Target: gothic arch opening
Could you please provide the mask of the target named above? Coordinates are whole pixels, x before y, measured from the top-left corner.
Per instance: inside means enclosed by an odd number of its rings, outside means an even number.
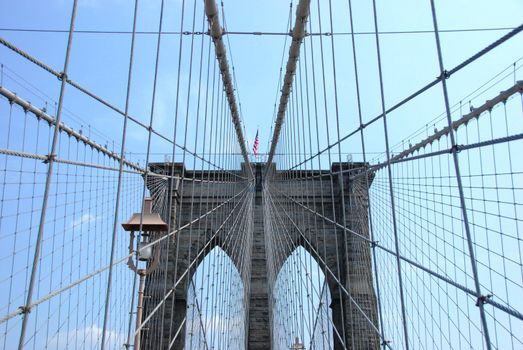
[[[333,349],[333,339],[332,312],[330,308],[331,300],[331,295],[326,277],[318,263],[307,250],[299,245],[289,256],[277,272],[277,276],[272,289],[272,310],[271,314],[272,322],[272,339],[273,349],[299,348],[299,343],[303,344],[305,349]]]
[[[216,245],[199,264],[187,286],[187,308],[185,334],[185,349],[245,349],[246,298],[244,286],[239,271],[225,251]]]

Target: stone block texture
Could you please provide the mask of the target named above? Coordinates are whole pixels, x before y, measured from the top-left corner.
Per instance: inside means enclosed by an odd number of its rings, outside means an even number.
[[[346,349],[379,349],[379,339],[373,327],[378,328],[377,304],[373,283],[371,244],[365,238],[369,239],[368,210],[368,189],[373,179],[371,175],[353,176],[366,166],[361,163],[334,163],[330,170],[280,172],[272,165],[268,173],[271,180],[269,184],[261,177],[265,172],[264,164],[254,164],[253,195],[253,224],[250,269],[242,269],[234,251],[228,251],[224,234],[233,221],[233,217],[216,233],[223,221],[233,210],[239,199],[231,199],[231,193],[240,193],[247,183],[230,181],[234,175],[249,176],[244,165],[237,173],[187,171],[182,164],[156,163],[149,166],[153,171],[203,181],[170,181],[167,187],[167,196],[164,220],[170,223],[171,229],[185,225],[225,201],[229,202],[196,224],[179,232],[175,239],[170,238],[162,242],[161,264],[157,272],[146,278],[144,318],[150,314],[166,294],[170,293],[142,333],[142,349],[168,349],[175,333],[180,332],[171,349],[184,349],[185,329],[182,323],[187,309],[188,282],[205,254],[198,258],[194,266],[188,266],[203,248],[207,252],[218,245],[229,255],[240,271],[242,280],[250,283],[250,290],[245,290],[249,306],[246,321],[246,348],[250,350],[272,349],[270,322],[271,313],[267,270],[267,255],[265,243],[264,208],[264,192],[271,186],[271,193],[280,193],[279,197],[294,223],[286,227],[295,246],[302,245],[317,261],[324,260],[320,265],[324,271],[330,291],[335,332],[344,335]],[[292,251],[282,246],[276,264],[281,267]],[[190,274],[173,289],[174,283],[189,268]],[[344,349],[343,344],[334,336],[334,349]],[[359,234],[362,238],[348,232],[332,223],[337,223]],[[340,289],[340,284],[351,294],[349,299]],[[150,186],[151,191],[157,190],[158,186]],[[214,236],[209,247],[204,246]],[[328,220],[316,214],[321,212]],[[178,251],[178,260],[173,259]],[[205,180],[214,179],[214,183]],[[358,308],[364,311],[364,316]]]

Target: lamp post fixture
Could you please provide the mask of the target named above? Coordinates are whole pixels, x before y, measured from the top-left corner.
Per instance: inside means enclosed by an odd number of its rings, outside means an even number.
[[[295,339],[295,343],[292,345],[290,349],[297,350],[304,350],[305,348],[304,344],[299,341],[299,337],[296,337]]]
[[[124,230],[130,232],[129,254],[134,252],[134,244],[135,232],[141,232],[138,242],[137,250],[138,260],[148,263],[149,266],[144,269],[136,266],[131,255],[128,260],[127,264],[132,271],[139,275],[139,281],[138,300],[136,320],[136,330],[140,329],[141,325],[143,310],[143,297],[144,293],[145,277],[153,272],[157,267],[160,261],[160,245],[155,246],[151,245],[156,236],[160,235],[160,232],[166,232],[169,226],[163,221],[158,213],[152,213],[152,198],[145,198],[144,203],[144,208],[143,213],[134,213],[128,221],[122,224]],[[141,331],[138,331],[135,336],[135,342],[134,346],[135,350],[140,350],[141,335]]]

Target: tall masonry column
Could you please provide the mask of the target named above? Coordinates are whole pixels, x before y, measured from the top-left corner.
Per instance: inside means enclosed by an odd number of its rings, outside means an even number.
[[[250,301],[248,313],[249,325],[248,323],[247,350],[266,350],[271,349],[271,341],[268,288],[267,273],[267,265],[265,245],[262,195],[262,174],[264,171],[262,164],[258,163],[252,163],[254,169],[256,181],[255,186],[254,223],[251,268],[250,295]]]
[[[378,326],[378,320],[377,301],[373,284],[373,276],[371,254],[371,245],[366,239],[346,231],[347,245],[345,249],[348,264],[345,268],[345,288],[350,294],[354,302],[344,297],[345,331],[347,341],[346,349],[360,349],[377,350],[380,346],[379,337],[375,330]],[[340,200],[336,209],[338,221],[361,236],[370,239],[368,209],[369,211],[368,191],[373,180],[373,174],[362,174],[366,169],[366,164],[359,162],[352,162],[348,163],[333,163],[332,172],[344,171],[336,177],[337,192]],[[355,306],[354,301],[365,314],[365,315]],[[345,213],[343,213],[342,199],[344,205]],[[341,189],[343,180],[343,194]]]

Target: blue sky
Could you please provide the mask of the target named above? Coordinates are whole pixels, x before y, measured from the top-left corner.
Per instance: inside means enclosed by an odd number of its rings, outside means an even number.
[[[258,129],[263,152],[269,139],[278,88],[278,74],[282,57],[287,55],[283,36],[229,35],[232,58],[234,65],[247,139],[251,145]],[[122,109],[124,104],[130,34],[82,34],[75,35],[71,59],[70,78]],[[435,78],[438,73],[433,33],[419,34],[390,34],[381,36],[386,104],[390,106]],[[506,1],[494,5],[488,1],[437,2],[440,29],[458,29],[512,27],[519,25],[523,7],[519,1]],[[253,4],[243,1],[224,1],[227,30],[234,31],[284,32],[288,30],[289,3],[281,1]],[[5,1],[0,19],[1,27],[8,28],[68,29],[70,2],[53,0],[48,2]],[[467,93],[516,60],[521,47],[521,36],[497,49],[496,55],[488,55],[455,76],[450,82],[451,102],[456,102]],[[166,35],[162,39],[155,128],[171,136],[173,121],[173,90],[176,85],[178,35]],[[130,31],[132,24],[132,3],[123,1],[94,1],[80,1],[76,29],[81,30],[103,30]],[[156,35],[140,35],[138,39],[131,102],[131,114],[144,122],[149,120]],[[383,31],[432,30],[429,2],[406,1],[399,4],[378,3],[379,27]],[[66,33],[24,33],[3,31],[2,36],[58,70],[62,67],[66,40]],[[368,120],[379,114],[375,49],[373,35],[358,35],[357,40],[364,120]],[[390,116],[402,122],[391,123],[392,144],[411,133],[403,127],[412,124],[412,131],[424,125],[418,119],[431,119],[443,111],[440,101],[440,89],[433,89],[405,108]],[[453,67],[497,38],[506,31],[442,33],[445,67]],[[103,131],[108,139],[120,133],[121,119],[69,88],[65,105],[87,123]],[[2,64],[23,76],[55,99],[59,85],[56,79],[2,48]],[[357,125],[354,116],[354,90],[351,64],[337,64],[339,99],[342,129],[350,132]],[[159,2],[143,1],[140,6],[138,30],[153,31],[158,30]],[[371,4],[359,3],[354,8],[355,30],[361,32],[373,31]],[[180,1],[166,1],[164,31],[178,31]],[[349,32],[346,4],[334,2],[334,32]],[[337,62],[351,62],[348,35],[335,39]],[[139,130],[130,130],[137,140],[130,143],[130,148],[143,149]],[[187,4],[184,30],[191,30],[192,7]],[[311,20],[315,31],[319,31],[314,1]],[[188,62],[184,61],[182,67],[182,84],[187,82]],[[158,142],[154,151],[170,153],[170,149]],[[324,13],[322,17],[322,31],[328,31],[328,16]],[[197,20],[196,31],[202,31],[201,15]],[[184,37],[184,49],[188,51],[189,37]],[[354,145],[347,143],[343,151],[350,152]],[[375,151],[384,149],[380,143]],[[370,136],[376,133],[369,129]],[[415,116],[422,113],[424,118]]]
[[[73,40],[69,78],[120,108],[124,107],[133,9],[132,1],[79,0],[76,30],[121,31],[126,33],[76,33]],[[287,59],[288,37],[281,35],[230,35],[225,38],[230,43],[229,60],[233,63],[245,134],[250,147],[259,128],[260,151],[265,153],[271,134],[275,105],[279,98],[279,69]],[[177,79],[180,79],[177,142],[183,143],[184,119],[189,119],[188,148],[194,149],[196,100],[199,91],[198,74],[202,36],[195,36],[193,60],[189,59],[191,36],[183,36],[183,51],[180,77],[177,72],[179,35],[166,34],[162,36],[153,128],[173,139]],[[0,0],[0,36],[58,71],[62,69],[67,37],[65,32],[20,32],[7,29],[49,29],[68,30],[71,2],[63,0],[38,1],[16,1]],[[433,33],[384,33],[380,37],[386,107],[393,105],[437,77],[439,73]],[[513,72],[511,67],[520,68],[523,54],[523,36],[519,35],[454,75],[448,81],[451,105],[462,103],[462,110],[456,109],[452,117],[456,118],[471,105],[477,106],[523,78],[520,69]],[[334,83],[337,87],[341,136],[354,131],[358,125],[350,36],[338,34],[335,38],[336,81],[333,76],[330,52],[330,37],[322,37],[326,50],[326,106],[320,103],[320,117],[329,121],[330,143],[335,139]],[[465,29],[512,28],[520,25],[523,17],[523,2],[515,0],[497,1],[460,1],[436,1],[440,30]],[[392,152],[400,151],[410,142],[414,143],[443,125],[441,118],[444,107],[441,90],[439,85],[389,115],[390,143],[397,146]],[[353,1],[357,51],[361,88],[363,121],[368,121],[381,113],[375,42],[373,21],[371,2]],[[2,46],[0,52],[3,85],[39,107],[46,106],[52,113],[61,83],[56,78]],[[64,121],[101,144],[118,151],[122,125],[121,116],[71,88],[66,88]],[[260,1],[223,0],[227,31],[288,32],[289,1]],[[156,34],[138,34],[131,94],[130,114],[147,125],[150,115],[156,45]],[[432,31],[430,3],[412,0],[399,2],[378,1],[379,30],[385,32]],[[441,32],[444,68],[452,68],[497,39],[509,30],[490,31]],[[142,0],[138,16],[138,30],[146,33],[158,31],[159,1]],[[147,137],[147,130],[130,123],[128,137],[128,158],[144,163]],[[382,124],[377,122],[365,130],[367,151],[371,158],[383,160],[384,147]],[[163,31],[179,31],[181,0],[167,0]],[[349,32],[347,1],[334,1],[333,25],[335,33]],[[102,234],[101,226],[110,228],[110,217],[100,217],[86,210],[82,215],[67,215],[61,224],[66,227],[76,221],[94,224],[101,220],[97,234]],[[318,17],[317,2],[311,4],[311,23],[313,32],[330,32],[326,1],[321,1],[322,15]],[[173,149],[168,143],[153,136],[151,161],[162,161]],[[341,144],[342,159],[351,153],[355,160],[361,160],[360,139],[356,135]],[[501,71],[506,77],[494,86],[471,97],[466,96]],[[201,2],[197,2],[194,31],[206,31]],[[186,2],[184,31],[192,31],[192,3]],[[491,160],[477,168],[478,157],[471,156],[473,164],[471,173],[488,171]],[[314,44],[317,70],[319,63],[318,49],[320,38],[306,39],[305,48]],[[321,149],[327,145],[326,126],[318,129]],[[209,41],[204,36],[203,61],[208,57]],[[95,338],[99,329],[88,326],[85,331]],[[2,98],[3,114],[7,116],[7,103]],[[126,215],[135,211],[131,204],[125,208]],[[195,149],[202,152],[201,134]],[[322,167],[328,167],[326,156],[321,156]],[[231,145],[226,151],[238,151],[238,146]],[[190,62],[194,70],[189,81]],[[40,145],[41,154],[45,154],[45,145]],[[37,135],[27,131],[28,139]],[[103,202],[112,202],[109,194]],[[471,191],[470,196],[481,195]],[[97,194],[89,198],[99,199]]]

